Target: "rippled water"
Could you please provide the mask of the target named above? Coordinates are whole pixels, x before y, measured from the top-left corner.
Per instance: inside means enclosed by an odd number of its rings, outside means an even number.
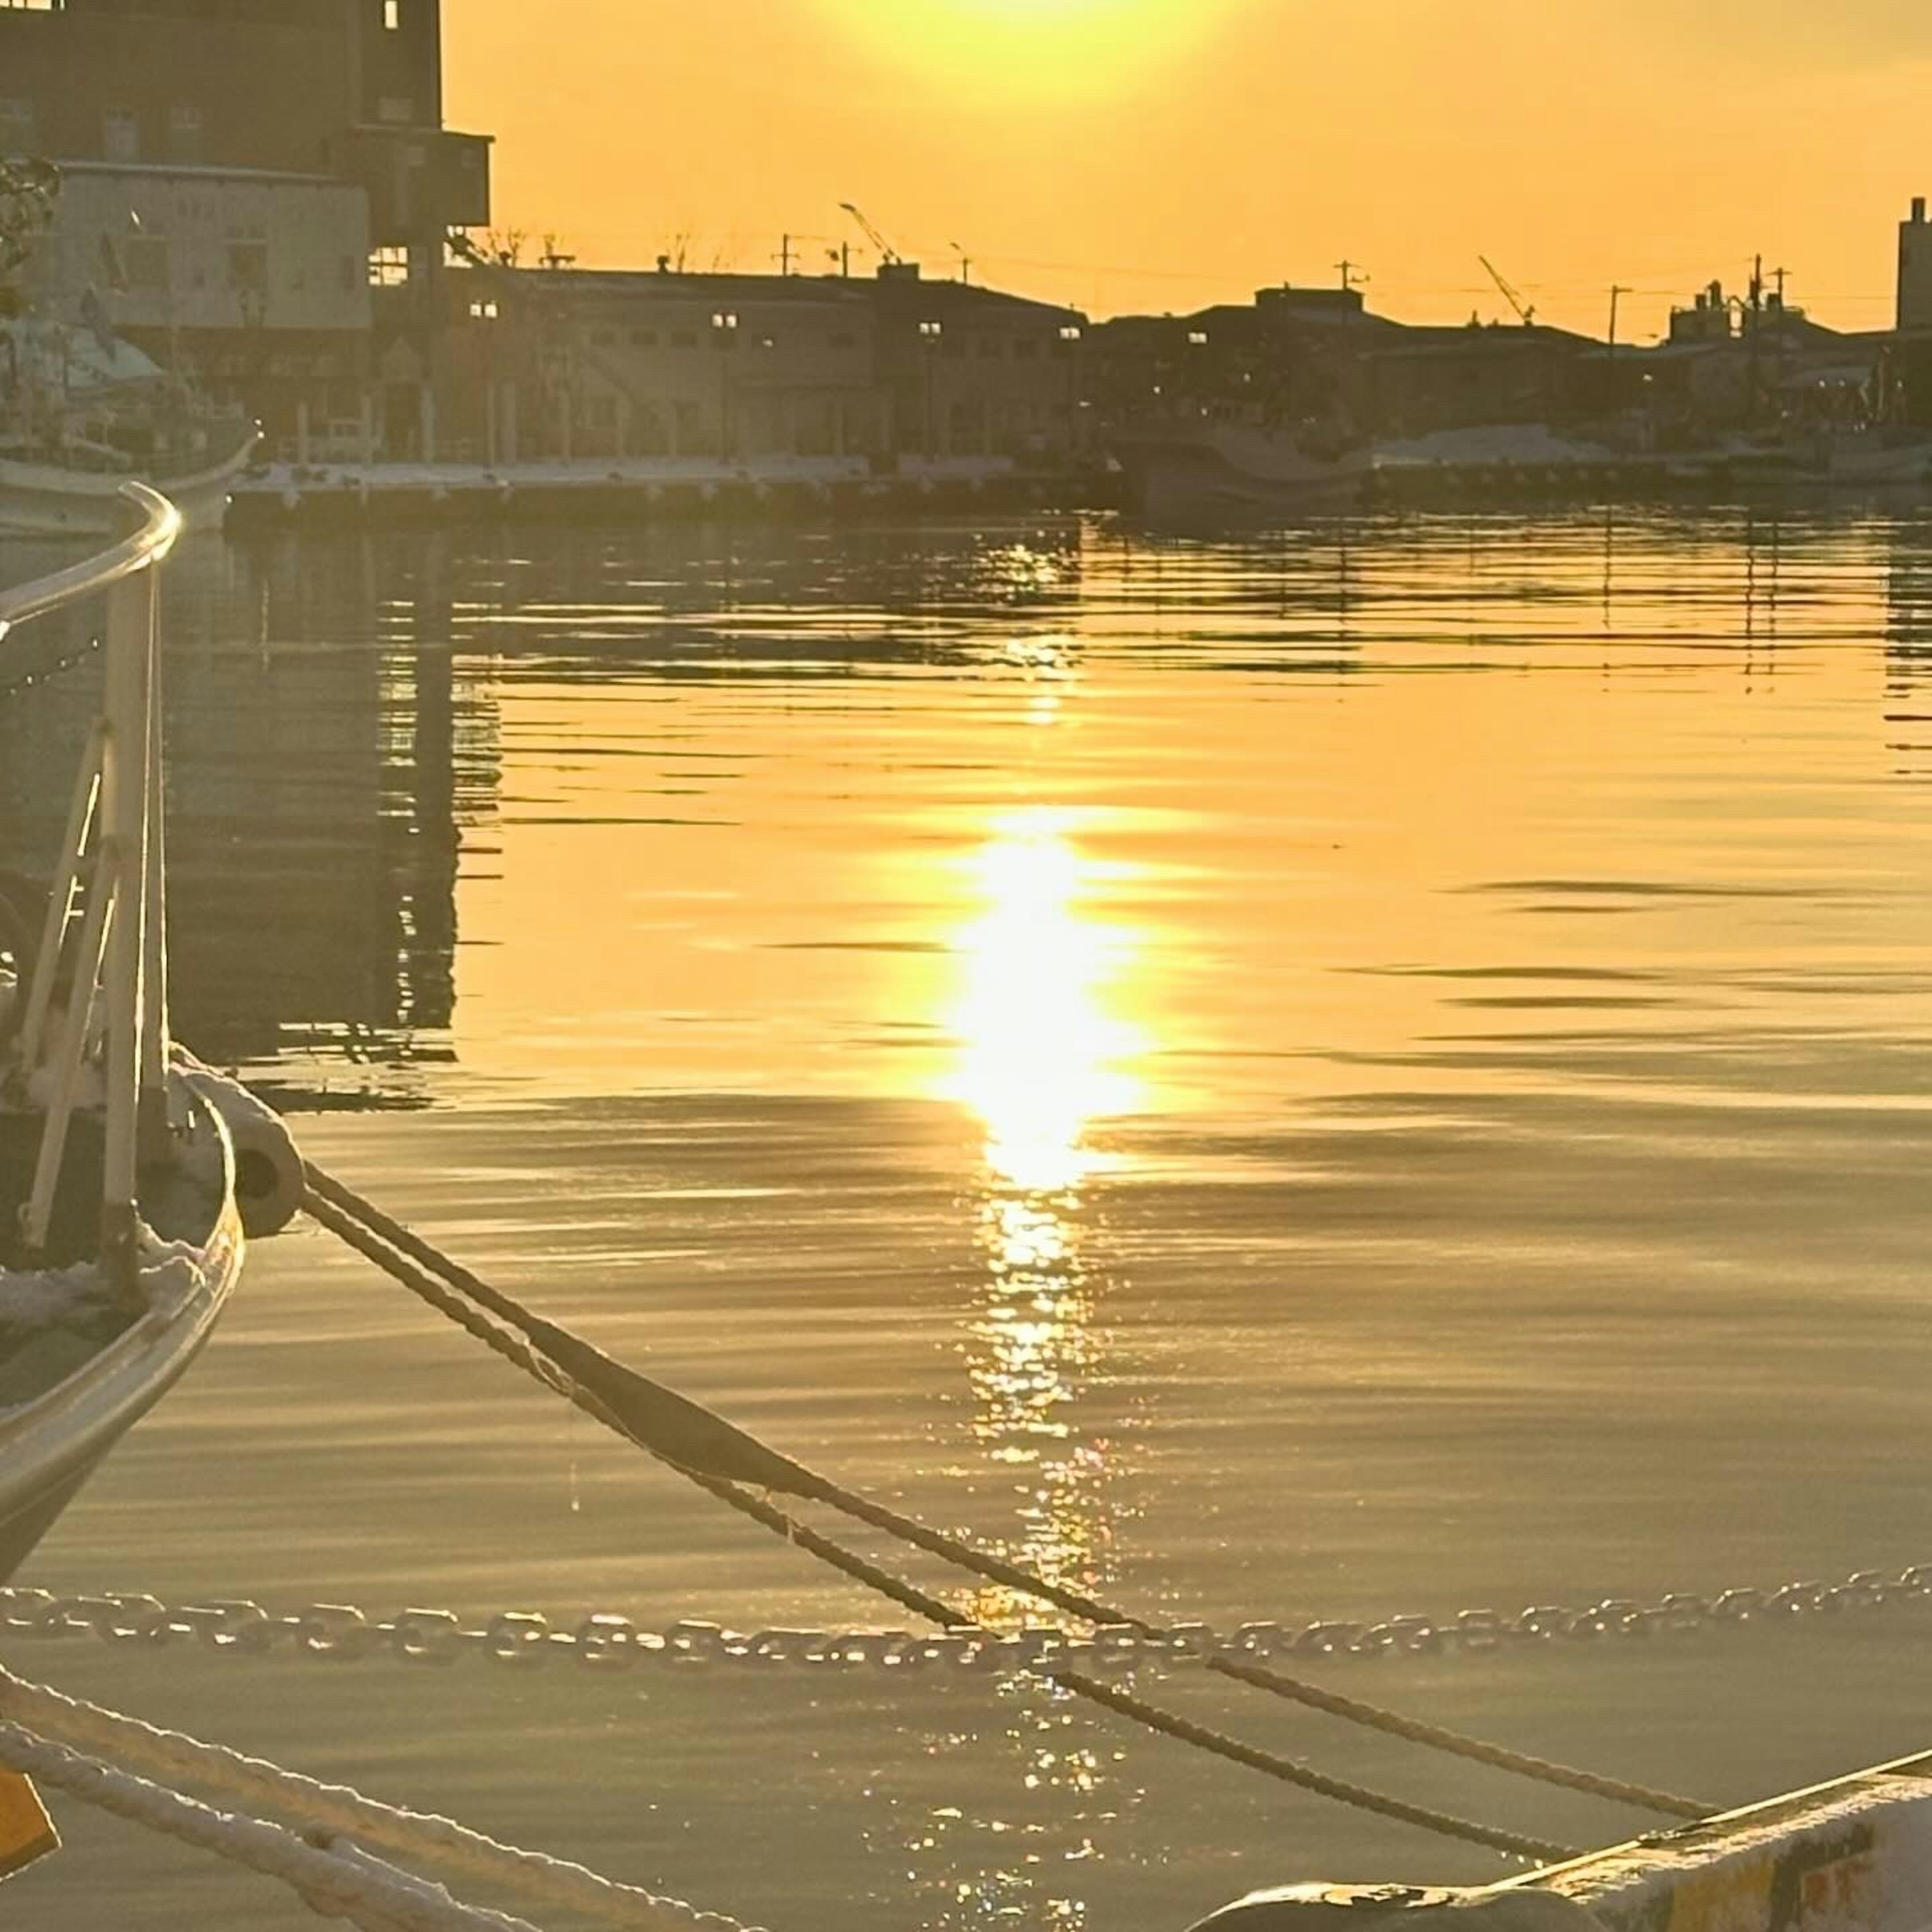
[[[1148,1612],[1230,1624],[1714,1590],[1932,1558],[1918,1446],[1927,1414],[1932,523],[1923,515],[1709,513],[1389,519],[1220,544],[1150,538],[1102,521],[796,531],[520,532],[193,549],[170,570],[176,999],[182,1034],[274,1089],[315,1154],[494,1277],[809,1460]],[[1252,1885],[1306,1877],[1483,1880],[1508,1863],[1298,1796],[1027,1685],[695,1671],[670,1678],[134,1657],[69,1646],[15,1660],[74,1689],[790,1932],[1016,1924],[1170,1928]],[[904,1621],[599,1435],[310,1230],[260,1248],[217,1343],[43,1546],[34,1581],[208,1596],[772,1624]],[[1733,1634],[1333,1666],[1336,1682],[1451,1724],[1729,1804],[1926,1745],[1921,1612]],[[299,1907],[69,1808],[70,1853],[8,1888],[10,1925],[296,1928]],[[1281,1750],[1528,1832],[1604,1843],[1649,1821],[1361,1737],[1234,1687],[1180,1677],[1160,1694]],[[87,664],[0,700],[4,848],[30,858],[55,836]]]

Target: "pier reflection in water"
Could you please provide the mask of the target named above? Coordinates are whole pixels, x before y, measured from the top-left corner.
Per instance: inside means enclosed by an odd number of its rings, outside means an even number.
[[[1231,1624],[1712,1589],[1932,1558],[1932,1516],[1909,1446],[1924,1426],[1928,1025],[1925,649],[1932,631],[1932,524],[1920,514],[1709,512],[1400,518],[1204,543],[1066,521],[848,531],[499,531],[192,549],[172,574],[180,1000],[195,1041],[317,1104],[379,1110],[302,1123],[326,1162],[596,1340],[862,1485],[1147,1612]],[[1485,1879],[1497,1863],[1293,1796],[1019,1682],[332,1671],[62,1648],[37,1654],[70,1686],[797,1932],[1042,1923],[1172,1927],[1247,1884],[1298,1878]],[[718,1617],[749,1627],[898,1620],[597,1436],[313,1236],[262,1249],[219,1342],[59,1526],[44,1580],[163,1594]],[[1516,1744],[1731,1800],[1923,1746],[1911,1683],[1924,1628],[1909,1613],[1728,1639],[1382,1661],[1354,1687]],[[73,1821],[76,1853],[8,1888],[20,1924],[292,1928],[302,1921],[110,1828]],[[1190,1714],[1447,1808],[1581,1841],[1646,1822],[1468,1773],[1196,1680],[1168,1687]],[[60,812],[37,776],[77,705],[60,680],[0,702],[0,838],[10,856]]]
[[[286,1105],[328,1081],[335,1099],[420,1097],[405,1068],[447,1058],[454,993],[455,897],[460,844],[494,810],[495,719],[477,689],[457,690],[440,552],[434,545],[385,570],[370,544],[332,543],[321,558],[289,544],[254,553],[191,539],[170,568],[166,585],[171,938],[176,1023],[205,1055],[254,1069]],[[15,867],[43,875],[58,842],[66,781],[99,662],[83,654],[66,671],[13,693],[0,710],[0,850]],[[357,1065],[386,1070],[373,1086],[342,1076]]]

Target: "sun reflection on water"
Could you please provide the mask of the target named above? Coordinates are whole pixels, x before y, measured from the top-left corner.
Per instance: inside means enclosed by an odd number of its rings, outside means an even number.
[[[1143,1034],[1121,1016],[1136,949],[1132,934],[1103,922],[1095,903],[1121,877],[1080,849],[1077,814],[1035,808],[999,820],[975,861],[981,914],[958,938],[964,983],[952,1024],[959,1054],[952,1094],[977,1117],[985,1135],[977,1228],[986,1270],[961,1349],[973,1399],[973,1432],[988,1462],[1010,1478],[1012,1516],[1003,1552],[1054,1580],[1093,1588],[1106,1577],[1118,1502],[1108,1494],[1114,1442],[1078,1413],[1105,1338],[1084,1192],[1105,1160],[1090,1137],[1095,1123],[1139,1105]],[[1006,1732],[1019,1760],[1020,1790],[1006,1817],[986,1824],[1035,1845],[1060,1842],[1070,1818],[1100,1817],[1109,1755],[1065,1702],[1036,1681],[1020,1677],[1006,1685]],[[1022,1916],[1059,1928],[1084,1924],[1085,1902],[1032,1852],[994,1862],[958,1885],[958,1903],[974,1916]],[[978,1591],[971,1613],[988,1622],[1011,1624],[1052,1614],[1034,1600],[990,1583]],[[1057,1863],[1094,1855],[1090,1837],[1060,1852]]]
[[[952,1024],[962,1052],[953,1091],[986,1124],[987,1163],[998,1184],[1035,1196],[1076,1187],[1095,1164],[1085,1134],[1094,1118],[1131,1110],[1142,1090],[1131,1067],[1142,1046],[1138,1034],[1110,1005],[1133,952],[1131,936],[1101,924],[1084,904],[1107,874],[1073,844],[1070,813],[1035,808],[1001,820],[976,861],[986,912],[961,938],[967,985]]]

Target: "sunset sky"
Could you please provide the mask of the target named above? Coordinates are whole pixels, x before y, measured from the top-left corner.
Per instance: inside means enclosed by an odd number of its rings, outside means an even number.
[[[511,0],[448,0],[445,20],[451,124],[495,133],[499,225],[555,236],[587,263],[645,266],[683,237],[689,266],[768,270],[788,229],[816,269],[842,240],[868,273],[874,260],[838,204],[856,201],[902,254],[943,274],[970,256],[974,278],[1108,313],[1191,308],[1276,281],[1332,284],[1342,257],[1366,264],[1372,305],[1416,320],[1504,312],[1476,257],[1487,254],[1549,321],[1602,332],[1613,280],[1634,289],[1623,311],[1637,337],[1662,328],[1670,303],[1715,276],[1742,286],[1754,251],[1790,271],[1790,298],[1841,327],[1889,324],[1897,224],[1913,193],[1932,192],[1932,11],[1917,0],[1624,0],[1616,8],[1496,0],[1474,8],[1431,0],[590,0],[566,10]]]

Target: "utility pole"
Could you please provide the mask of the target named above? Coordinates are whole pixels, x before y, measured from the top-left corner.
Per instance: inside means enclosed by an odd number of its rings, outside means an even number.
[[[970,283],[970,260],[958,243],[953,242],[948,244],[959,257],[959,276],[962,285]]]
[[[793,254],[791,236],[788,232],[782,238],[782,248],[779,260],[779,263],[782,277],[790,276]]]
[[[1366,274],[1360,272],[1360,265],[1346,259],[1336,265],[1341,275],[1341,289],[1346,295],[1358,285],[1365,284],[1368,279]]]
[[[1755,424],[1758,412],[1760,380],[1760,330],[1763,292],[1762,254],[1755,256],[1750,287],[1748,327],[1749,332],[1747,422]]]
[[[1613,365],[1616,346],[1619,299],[1622,296],[1634,292],[1630,289],[1619,285],[1612,285],[1610,291],[1610,314],[1607,346],[1609,360]]]

